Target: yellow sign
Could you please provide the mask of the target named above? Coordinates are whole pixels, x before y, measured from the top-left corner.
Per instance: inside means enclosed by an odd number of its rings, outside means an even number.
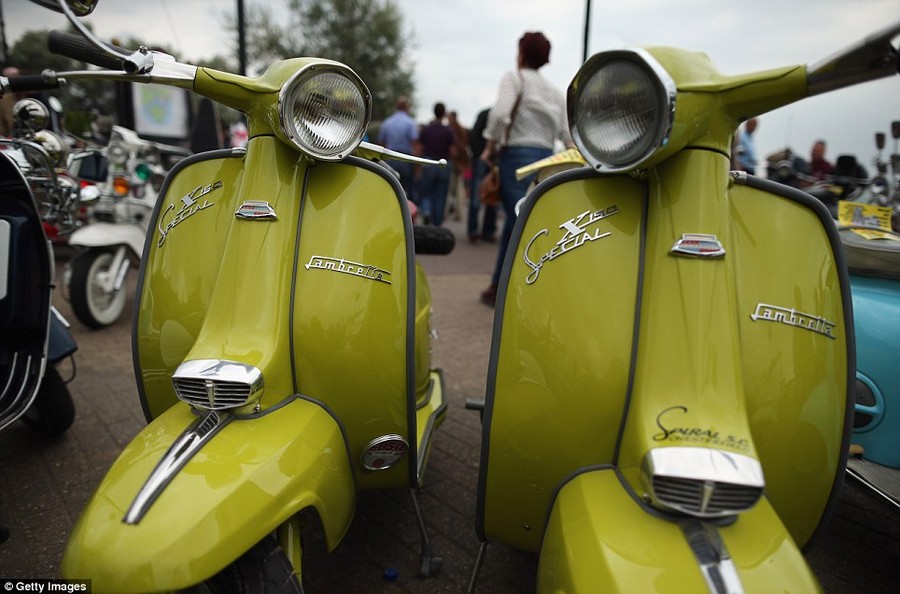
[[[891,226],[892,208],[870,204],[847,201],[838,201],[838,221],[841,227],[848,227],[854,232],[867,239],[887,239],[896,240],[900,239],[893,231]]]

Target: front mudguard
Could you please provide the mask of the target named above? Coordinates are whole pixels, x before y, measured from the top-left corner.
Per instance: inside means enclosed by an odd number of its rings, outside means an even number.
[[[335,548],[349,527],[355,505],[356,493],[344,436],[338,423],[320,403],[298,397],[269,412],[232,421],[199,450],[172,479],[138,523],[126,524],[123,520],[136,495],[169,447],[196,418],[186,405],[174,405],[140,433],[121,454],[80,517],[69,540],[61,566],[62,575],[74,579],[91,579],[95,592],[149,592],[175,590],[199,583],[223,569],[265,536],[300,511],[311,506],[319,513],[329,550]]]
[[[751,511],[740,515],[732,524],[716,525],[687,518],[680,520],[654,511],[636,498],[614,467],[604,467],[576,475],[561,488],[554,502],[540,551],[537,593],[616,592],[696,592],[715,591],[707,584],[696,555],[689,544],[687,534],[696,527],[717,532],[732,560],[737,576],[746,592],[770,591],[774,585],[783,592],[809,592],[821,590],[807,563],[768,501],[763,497]],[[694,523],[686,529],[683,522]]]
[[[70,236],[68,242],[70,246],[85,248],[111,247],[123,245],[128,247],[132,256],[138,259],[141,257],[147,233],[146,229],[137,224],[123,223],[93,222],[74,231]]]

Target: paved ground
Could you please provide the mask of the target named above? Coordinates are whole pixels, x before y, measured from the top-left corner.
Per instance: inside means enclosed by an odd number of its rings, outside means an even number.
[[[430,277],[435,312],[434,321],[440,335],[435,347],[435,363],[445,370],[450,406],[446,422],[437,432],[421,503],[436,551],[444,557],[444,568],[430,580],[417,579],[419,539],[413,510],[407,491],[369,492],[361,494],[358,512],[348,534],[336,552],[311,554],[311,591],[378,593],[428,593],[465,591],[478,547],[473,521],[480,434],[478,415],[463,408],[466,398],[483,395],[493,311],[478,302],[478,293],[486,285],[496,254],[493,244],[468,245],[459,222],[450,221],[460,241],[451,256],[422,258]],[[77,417],[74,426],[61,440],[45,443],[21,425],[0,433],[0,523],[10,526],[11,538],[0,546],[0,578],[58,578],[59,559],[76,516],[120,450],[145,423],[137,399],[131,367],[128,319],[108,329],[93,333],[76,322],[66,302],[60,298],[56,304],[68,315],[81,350],[76,355],[78,373],[70,388],[76,401]],[[897,511],[848,481],[827,532],[807,556],[827,592],[895,592],[900,581],[900,530]],[[535,558],[495,545],[489,548],[477,592],[513,594],[534,592]],[[398,579],[390,583],[381,577],[387,567],[399,571]]]

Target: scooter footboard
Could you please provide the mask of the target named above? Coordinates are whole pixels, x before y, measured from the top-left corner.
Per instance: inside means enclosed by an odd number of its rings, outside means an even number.
[[[125,522],[135,499],[173,443],[177,443],[196,418],[186,406],[175,405],[144,429],[124,450],[96,492],[74,528],[62,561],[62,575],[74,579],[92,579],[95,592],[149,592],[181,589],[210,578],[299,511],[312,506],[320,516],[328,549],[334,549],[348,529],[355,504],[356,491],[341,427],[321,404],[301,398],[296,398],[266,414],[232,420],[199,449],[167,482],[138,521]]]
[[[611,466],[577,474],[561,487],[555,498],[541,547],[538,574],[538,592],[694,592],[715,591],[707,582],[711,573],[731,584],[738,579],[740,587],[727,590],[753,592],[770,591],[774,583],[784,592],[807,592],[820,590],[813,573],[765,497],[750,511],[739,516],[735,522],[725,525],[663,515],[646,506],[628,487],[621,475]]]

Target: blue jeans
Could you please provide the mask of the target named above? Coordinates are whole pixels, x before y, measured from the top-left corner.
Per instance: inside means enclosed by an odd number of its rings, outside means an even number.
[[[414,183],[414,165],[411,163],[393,160],[386,161],[399,175],[400,183],[406,194],[407,199],[416,202]]]
[[[479,236],[478,229],[478,220],[479,212],[482,206],[479,194],[479,186],[488,169],[487,164],[476,156],[472,167],[472,175],[469,186],[470,199],[467,222],[467,231],[470,238]],[[484,214],[482,222],[482,229],[480,236],[484,239],[493,238],[496,232],[496,206],[484,206]]]
[[[442,225],[449,186],[450,172],[449,165],[446,167],[428,166],[421,168],[419,183],[419,204],[422,216],[430,218],[431,223],[437,226]]]
[[[514,147],[503,148],[500,157],[500,171],[501,185],[500,192],[502,205],[506,216],[499,245],[497,260],[492,280],[493,285],[498,286],[503,263],[516,220],[515,205],[524,196],[533,176],[528,177],[522,180],[517,180],[515,172],[519,168],[550,156],[553,150],[539,147]]]

